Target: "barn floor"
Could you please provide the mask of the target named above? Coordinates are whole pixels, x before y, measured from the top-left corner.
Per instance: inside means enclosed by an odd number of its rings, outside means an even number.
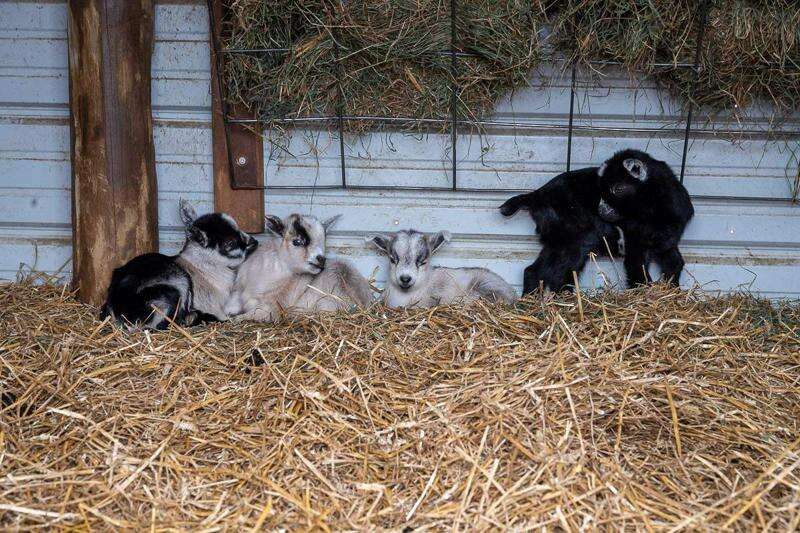
[[[534,297],[512,310],[479,306],[403,312],[375,310],[355,315],[305,319],[274,326],[229,324],[163,333],[127,333],[97,321],[96,310],[75,301],[60,287],[26,282],[0,287],[0,358],[5,391],[18,397],[0,416],[0,527],[29,529],[34,526],[93,528],[268,529],[498,528],[637,529],[797,528],[800,513],[800,307],[775,308],[745,296],[714,300],[661,288],[545,301]]]

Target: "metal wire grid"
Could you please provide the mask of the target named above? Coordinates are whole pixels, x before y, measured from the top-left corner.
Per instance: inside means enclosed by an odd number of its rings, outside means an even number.
[[[680,172],[680,183],[684,182],[690,139],[702,136],[731,136],[764,135],[787,138],[800,136],[800,131],[745,129],[693,129],[694,101],[690,98],[686,105],[685,128],[662,128],[612,127],[574,124],[577,64],[571,65],[570,104],[567,124],[553,124],[490,120],[459,119],[457,112],[458,87],[456,83],[458,57],[477,57],[477,54],[456,51],[458,6],[456,0],[450,0],[451,42],[450,50],[434,52],[438,55],[449,56],[452,79],[450,111],[450,119],[345,115],[339,102],[336,116],[325,116],[270,119],[271,123],[316,126],[335,123],[338,130],[341,180],[339,185],[309,185],[249,186],[236,183],[233,158],[228,128],[230,124],[260,124],[266,122],[261,119],[239,119],[230,117],[222,82],[222,55],[227,54],[249,54],[290,53],[292,48],[222,48],[218,40],[213,13],[213,2],[222,0],[207,0],[211,29],[211,45],[217,72],[216,81],[221,102],[231,184],[231,188],[238,190],[289,189],[440,191],[499,193],[520,191],[512,188],[466,188],[458,186],[457,145],[459,124],[471,128],[511,128],[517,131],[567,131],[566,172],[571,169],[573,135],[575,131],[614,133],[658,133],[675,135],[683,133],[683,143]],[[447,187],[372,185],[348,185],[344,135],[344,120],[372,122],[377,124],[402,126],[421,125],[438,126],[449,125],[451,140],[451,185]],[[704,0],[698,3],[699,12],[695,55],[692,63],[650,63],[651,68],[669,68],[692,69],[694,76],[690,92],[694,94],[702,67],[700,62],[708,19],[710,0]],[[588,62],[596,67],[623,66],[622,61],[598,60]],[[551,62],[565,62],[563,58],[551,58]],[[338,64],[338,46],[334,51]]]

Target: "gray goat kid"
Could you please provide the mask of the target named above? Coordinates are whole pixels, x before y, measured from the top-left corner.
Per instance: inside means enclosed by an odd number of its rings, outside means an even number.
[[[284,314],[322,312],[329,312],[348,309],[353,306],[366,307],[373,301],[372,291],[367,281],[352,264],[345,260],[325,257],[326,231],[339,217],[339,215],[320,223],[315,217],[292,214],[284,220],[274,216],[266,216],[266,223],[269,236],[239,269],[234,289],[226,308],[228,313],[244,320],[272,321]]]
[[[510,304],[516,301],[516,294],[512,287],[495,273],[483,268],[460,268],[430,267],[429,259],[445,244],[450,241],[450,234],[444,230],[430,236],[413,230],[404,230],[391,235],[373,235],[366,238],[367,242],[375,246],[381,253],[389,258],[391,265],[387,286],[383,294],[384,303],[390,307],[428,307],[459,302],[466,303],[480,298],[495,302]]]

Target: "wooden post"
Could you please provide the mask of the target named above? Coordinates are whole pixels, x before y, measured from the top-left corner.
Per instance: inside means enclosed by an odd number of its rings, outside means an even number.
[[[73,282],[82,301],[98,304],[103,301],[112,270],[137,255],[158,250],[157,188],[152,130],[150,71],[154,29],[154,0],[69,0],[68,32],[69,41],[70,104],[72,143]]]
[[[214,198],[215,210],[225,212],[232,216],[243,230],[252,233],[262,233],[264,229],[264,190],[258,188],[264,185],[263,139],[260,135],[240,124],[225,124],[217,65],[224,65],[224,54],[217,57],[214,52],[214,43],[220,43],[220,30],[222,26],[223,8],[221,0],[213,0],[210,16],[214,33],[211,37],[212,140],[213,144]],[[228,110],[237,118],[253,118],[248,113],[240,110]],[[235,182],[240,189],[232,188],[232,177]],[[231,153],[227,153],[229,141]]]

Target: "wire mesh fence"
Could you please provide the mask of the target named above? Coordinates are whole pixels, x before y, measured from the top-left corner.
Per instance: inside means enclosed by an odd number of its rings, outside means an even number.
[[[460,58],[477,56],[457,49],[457,23],[459,12],[458,0],[450,0],[450,49],[433,52],[437,55],[449,57],[451,77],[449,118],[419,118],[345,114],[343,105],[337,105],[337,114],[300,117],[242,118],[231,117],[221,73],[211,82],[218,84],[227,146],[229,172],[232,189],[275,189],[408,190],[499,193],[519,191],[513,188],[468,188],[459,186],[458,163],[458,136],[490,128],[507,128],[519,132],[554,132],[566,135],[565,171],[571,170],[573,155],[573,138],[576,133],[595,134],[655,134],[682,137],[682,145],[679,178],[682,183],[685,179],[691,140],[699,138],[745,138],[751,136],[766,136],[772,139],[800,139],[800,131],[788,129],[720,128],[697,128],[694,123],[695,106],[693,98],[689,98],[684,110],[683,126],[651,128],[643,127],[611,127],[603,125],[575,124],[578,62],[554,56],[547,59],[554,64],[560,64],[570,77],[569,110],[564,124],[521,122],[513,120],[467,118],[458,116],[458,63]],[[262,188],[237,183],[228,125],[234,124],[247,125],[259,128],[268,124],[298,127],[335,129],[338,140],[339,151],[340,181],[337,185],[269,185],[267,175]],[[356,121],[397,128],[424,127],[450,130],[450,186],[355,185],[349,182],[345,138],[345,121]],[[701,0],[694,5],[697,10],[694,58],[693,62],[653,62],[646,65],[651,68],[685,69],[693,73],[691,93],[696,87],[703,68],[701,60],[708,22],[711,0]],[[214,17],[210,17],[212,56],[217,72],[222,73],[223,58],[227,55],[291,54],[292,48],[231,48],[223,45]],[[588,66],[597,69],[625,66],[622,62],[609,60],[588,61]],[[207,0],[210,14],[214,3],[221,0]],[[337,62],[339,60],[338,43],[333,51]],[[773,67],[787,68],[782,64]]]

